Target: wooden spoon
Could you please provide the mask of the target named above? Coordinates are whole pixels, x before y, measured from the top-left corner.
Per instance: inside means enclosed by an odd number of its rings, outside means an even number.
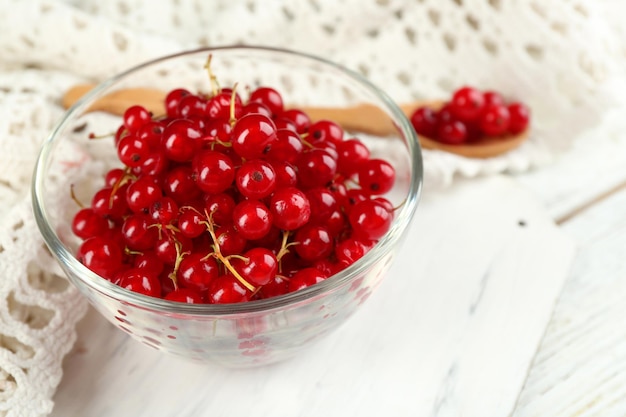
[[[370,104],[359,104],[359,105],[343,108],[319,107],[300,107],[314,121],[325,119],[333,120],[349,131],[356,131],[381,136],[392,134],[397,131],[390,117],[378,108]],[[99,99],[90,106],[88,111],[102,111],[121,116],[127,108],[133,105],[140,104],[157,116],[165,114],[164,101],[166,93],[160,90],[149,88],[129,88],[115,91]],[[475,142],[458,145],[448,145],[422,135],[419,136],[421,146],[426,149],[435,149],[472,158],[487,158],[499,155],[514,149],[527,139],[527,131],[520,134],[503,136],[495,138],[485,138]],[[67,109],[96,85],[90,84],[83,84],[72,87],[68,90],[62,99],[62,105]],[[429,102],[417,102],[399,105],[408,118],[418,107],[425,106],[437,109],[443,104],[440,100]]]

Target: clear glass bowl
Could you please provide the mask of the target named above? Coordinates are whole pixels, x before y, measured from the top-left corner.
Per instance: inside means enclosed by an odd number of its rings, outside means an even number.
[[[68,111],[43,145],[35,170],[32,191],[34,213],[43,238],[69,279],[104,317],[137,340],[158,350],[189,359],[235,367],[257,366],[284,360],[340,326],[357,310],[381,281],[389,268],[416,209],[422,182],[422,158],[415,132],[402,112],[385,93],[357,74],[323,59],[291,51],[258,47],[225,47],[190,51],[162,58],[137,66],[104,82],[91,91]],[[70,197],[72,189],[78,200],[89,201],[108,169],[119,165],[110,139],[88,140],[88,132],[109,133],[120,124],[120,118],[109,114],[87,111],[96,100],[114,91],[130,87],[150,87],[165,90],[181,87],[194,91],[209,91],[210,83],[204,66],[211,53],[211,68],[223,87],[237,82],[241,92],[259,85],[271,86],[282,92],[286,103],[315,106],[337,107],[368,103],[378,108],[395,127],[393,134],[382,137],[348,132],[369,144],[373,155],[392,160],[397,172],[397,181],[390,197],[397,208],[391,229],[369,253],[348,268],[320,283],[300,291],[269,299],[238,304],[206,305],[175,303],[145,296],[123,289],[100,277],[81,264],[73,255],[80,242],[71,232],[71,220],[80,207]],[[407,275],[391,277],[392,281],[411,278]]]

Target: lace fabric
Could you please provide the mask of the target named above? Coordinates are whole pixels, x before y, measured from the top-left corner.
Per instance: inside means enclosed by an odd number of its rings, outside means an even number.
[[[559,0],[548,3],[535,0],[508,2],[501,0],[341,0],[278,0],[273,2],[164,0],[158,3],[146,0],[124,1],[0,0],[0,164],[0,416],[44,416],[52,410],[52,396],[62,374],[62,360],[75,341],[75,325],[86,310],[86,303],[67,282],[44,247],[32,217],[28,192],[34,163],[40,145],[64,112],[58,100],[69,87],[79,82],[98,81],[148,59],[189,48],[245,43],[284,47],[323,56],[363,74],[401,103],[419,99],[447,97],[459,85],[468,84],[498,91],[526,102],[533,110],[533,128],[530,140],[512,152],[482,161],[434,151],[424,151],[427,187],[446,186],[459,176],[470,177],[501,172],[521,172],[545,165],[572,143],[581,132],[602,122],[608,108],[624,106],[626,34],[617,23],[604,9],[620,7],[615,0]]]

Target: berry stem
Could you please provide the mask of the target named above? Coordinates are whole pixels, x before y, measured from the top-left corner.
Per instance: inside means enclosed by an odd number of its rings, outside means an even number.
[[[74,188],[74,184],[71,184],[70,187],[70,194],[71,198],[81,209],[85,208],[84,204],[78,199],[75,193]]]
[[[176,241],[175,240],[174,244],[176,251],[176,258],[173,270],[168,276],[169,279],[172,280],[175,289],[178,289],[177,278],[177,273],[180,267],[180,265],[184,257],[187,252],[181,253],[182,246],[180,242]]]
[[[230,117],[229,122],[232,128],[236,122],[235,110],[236,96],[236,89],[238,84],[234,83],[232,90],[230,101],[229,112]]]
[[[239,282],[252,292],[253,292],[257,289],[245,280],[232,265],[227,257],[224,257],[221,252],[215,232],[212,219],[212,215],[205,211],[205,214],[208,220],[206,223],[208,231],[214,243],[214,256],[228,269]]]
[[[207,70],[210,81],[211,88],[212,94],[213,96],[217,95],[220,89],[219,84],[217,78],[213,72],[211,68],[212,53],[211,55],[210,53],[204,66],[204,68]]]

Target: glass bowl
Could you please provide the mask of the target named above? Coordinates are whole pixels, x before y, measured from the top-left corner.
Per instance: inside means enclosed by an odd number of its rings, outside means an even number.
[[[263,365],[287,359],[341,325],[358,309],[383,279],[392,262],[417,206],[422,182],[422,158],[415,132],[398,106],[381,90],[356,73],[318,57],[292,51],[260,47],[242,47],[238,46],[188,51],[147,62],[111,78],[97,86],[71,107],[44,143],[35,168],[32,191],[33,207],[37,223],[45,242],[70,280],[101,315],[135,339],[158,350],[187,359],[233,367],[245,367]],[[181,87],[193,91],[211,91],[205,64],[210,54],[213,72],[222,86],[229,86],[236,82],[241,93],[260,85],[273,87],[282,93],[285,103],[318,107],[342,107],[366,103],[378,109],[381,116],[393,129],[388,135],[379,136],[346,131],[346,137],[358,137],[369,145],[373,157],[385,158],[393,163],[397,174],[396,184],[388,196],[396,208],[392,227],[365,256],[344,270],[319,283],[299,291],[267,299],[235,304],[183,304],[146,296],[121,288],[86,268],[74,255],[81,242],[71,230],[73,216],[81,208],[75,201],[89,201],[109,169],[120,166],[111,138],[89,139],[89,133],[110,134],[121,122],[121,118],[108,113],[89,110],[97,100],[117,90],[139,87],[154,88],[166,91]],[[391,281],[411,278],[408,273],[391,277]]]

